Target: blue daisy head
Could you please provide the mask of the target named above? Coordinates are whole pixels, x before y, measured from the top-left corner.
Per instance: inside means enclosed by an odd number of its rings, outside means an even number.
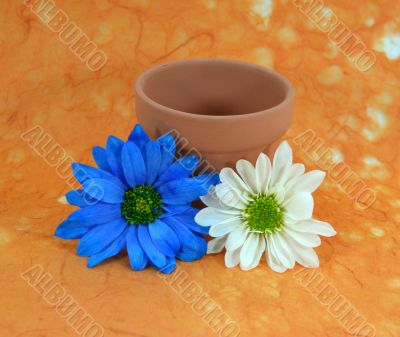
[[[131,266],[135,270],[143,270],[149,263],[164,273],[170,273],[176,268],[176,258],[185,261],[199,260],[207,251],[207,243],[202,234],[208,234],[208,228],[199,226],[194,219],[198,209],[192,207],[192,203],[207,193],[210,186],[218,183],[219,179],[217,173],[208,173],[194,176],[193,172],[199,166],[199,157],[191,155],[175,160],[176,142],[172,134],[167,134],[155,140],[151,140],[140,125],[136,125],[126,142],[114,136],[109,137],[105,148],[97,146],[93,148],[93,156],[98,168],[78,163],[72,164],[72,171],[83,188],[67,192],[66,197],[69,204],[80,207],[56,228],[55,236],[65,239],[80,239],[77,249],[78,256],[89,257],[87,266],[92,267],[111,257],[116,255],[126,248]]]

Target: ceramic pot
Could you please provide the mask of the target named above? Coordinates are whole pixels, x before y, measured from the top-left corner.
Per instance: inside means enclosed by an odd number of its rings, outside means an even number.
[[[290,126],[294,96],[294,89],[287,79],[273,71],[256,65],[234,60],[216,59],[193,59],[167,63],[156,66],[143,73],[136,82],[136,112],[139,121],[152,138],[175,129],[180,139],[178,143],[191,152],[198,151],[207,162],[217,171],[226,166],[233,167],[236,161],[243,158],[254,162],[261,151],[272,155],[281,138]]]

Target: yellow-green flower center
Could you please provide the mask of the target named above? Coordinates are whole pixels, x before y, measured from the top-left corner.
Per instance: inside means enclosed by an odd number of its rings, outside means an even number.
[[[129,224],[137,225],[144,224],[148,224],[152,222],[158,218],[163,212],[161,207],[162,203],[161,197],[154,187],[147,185],[140,185],[139,187],[133,188],[129,190],[125,193],[124,200],[121,207],[121,211],[123,215]]]
[[[283,227],[284,210],[282,206],[278,203],[274,194],[266,195],[262,194],[260,195],[254,195],[251,200],[246,207],[242,212],[242,217],[246,225],[252,232],[256,232],[265,234],[269,234],[274,233],[280,231]]]

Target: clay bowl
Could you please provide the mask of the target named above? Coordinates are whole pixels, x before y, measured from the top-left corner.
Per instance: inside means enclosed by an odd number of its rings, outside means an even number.
[[[197,151],[202,155],[202,159],[218,170],[226,166],[233,167],[236,161],[243,158],[254,162],[261,151],[271,155],[290,125],[295,90],[287,79],[273,71],[256,65],[239,61],[220,59],[193,59],[167,63],[156,66],[143,73],[136,82],[136,112],[139,121],[152,138],[173,130],[179,137],[178,143],[189,152]]]

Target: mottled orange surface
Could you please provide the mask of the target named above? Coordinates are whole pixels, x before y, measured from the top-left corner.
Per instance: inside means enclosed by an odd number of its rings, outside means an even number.
[[[293,145],[296,159],[306,163],[308,169],[319,167],[315,155],[310,157],[294,144],[293,138],[310,128],[366,185],[377,193],[377,200],[366,210],[359,209],[336,181],[328,178],[315,194],[315,217],[329,221],[339,233],[336,237],[325,239],[317,251],[322,262],[317,274],[360,313],[381,337],[400,336],[400,300],[399,227],[400,219],[399,174],[400,48],[400,2],[391,0],[357,1],[337,0],[324,3],[376,55],[376,63],[366,73],[358,70],[324,32],[320,31],[290,0],[220,0],[173,1],[153,0],[57,0],[56,4],[108,57],[107,63],[98,71],[91,71],[22,0],[1,0],[0,5],[0,95],[2,164],[0,168],[1,203],[0,244],[0,336],[37,337],[60,337],[77,335],[65,318],[21,277],[21,273],[38,264],[103,327],[105,336],[212,336],[220,333],[183,299],[181,292],[167,283],[152,269],[137,273],[130,270],[127,257],[123,255],[92,269],[85,267],[85,260],[75,255],[76,242],[53,238],[54,228],[75,208],[66,205],[63,196],[70,188],[67,181],[60,176],[49,158],[44,158],[47,146],[33,148],[20,135],[38,125],[51,141],[50,147],[59,144],[74,161],[92,163],[91,147],[105,142],[110,133],[125,139],[135,122],[133,85],[138,75],[147,68],[162,61],[198,57],[220,57],[241,59],[270,67],[290,78],[297,94],[293,124],[286,137]],[[239,326],[241,336],[351,336],[340,319],[317,296],[319,291],[300,282],[301,267],[279,275],[271,271],[263,260],[259,268],[249,272],[224,267],[222,254],[206,257],[195,263],[179,263],[178,270],[188,274],[186,282],[193,281]]]

